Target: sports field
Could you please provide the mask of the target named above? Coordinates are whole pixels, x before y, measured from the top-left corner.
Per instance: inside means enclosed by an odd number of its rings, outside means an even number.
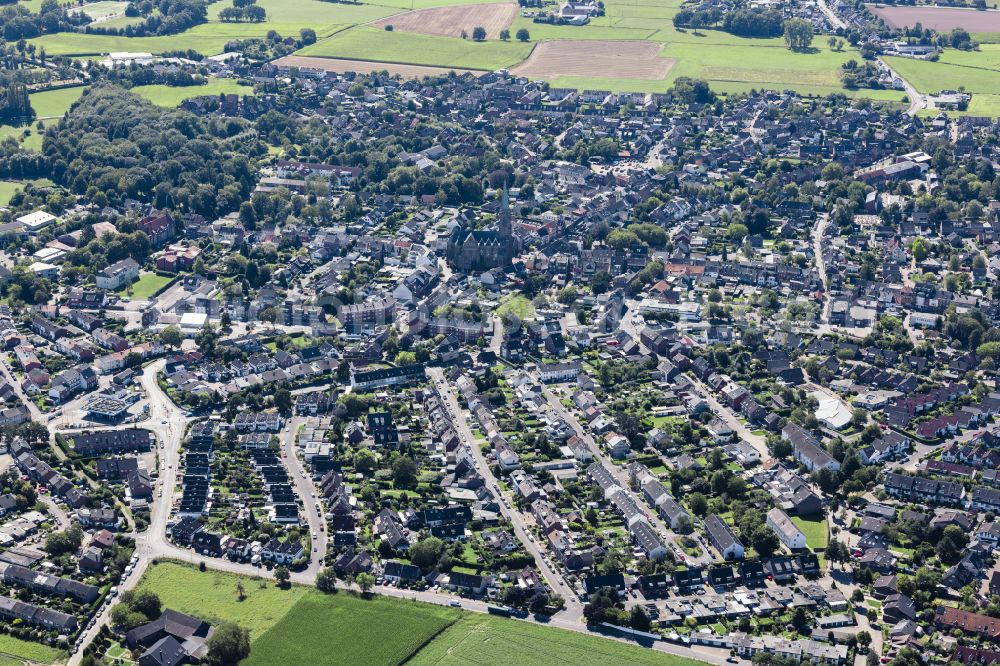
[[[132,89],[133,92],[162,107],[175,107],[181,104],[184,100],[195,97],[224,94],[253,95],[253,87],[241,85],[233,79],[211,78],[206,85],[196,86],[175,87],[163,85],[154,85],[138,86]]]

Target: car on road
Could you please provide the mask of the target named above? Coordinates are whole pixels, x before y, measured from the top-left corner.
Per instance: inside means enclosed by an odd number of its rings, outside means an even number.
[[[449,602],[449,605],[453,607],[460,608],[462,607],[462,603],[456,600],[452,600],[454,601]]]

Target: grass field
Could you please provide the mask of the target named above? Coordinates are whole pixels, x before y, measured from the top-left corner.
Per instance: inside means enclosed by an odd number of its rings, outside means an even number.
[[[131,294],[130,298],[137,300],[143,300],[151,297],[162,289],[170,282],[172,278],[162,276],[155,273],[143,273],[136,282],[118,292],[123,295],[130,292]]]
[[[256,639],[283,618],[299,600],[309,592],[308,588],[294,586],[286,590],[276,588],[273,581],[268,580],[263,588],[254,579],[216,571],[199,572],[196,568],[175,562],[163,562],[149,567],[140,582],[140,588],[151,590],[159,595],[164,608],[170,608],[216,622],[226,620],[236,622],[250,631],[252,639]],[[241,602],[237,599],[236,582],[243,579],[247,598]]]
[[[828,526],[825,518],[814,520],[808,520],[794,515],[792,518],[793,523],[805,534],[808,546],[813,550],[826,548],[828,541]]]
[[[936,93],[944,89],[957,89],[962,86],[967,92],[995,94],[1000,90],[1000,71],[986,67],[973,67],[945,62],[934,62],[895,57],[885,58],[899,74],[908,80],[922,93]],[[984,62],[998,62],[995,50],[985,52]],[[958,55],[948,51],[950,59],[961,60],[968,58],[967,54]],[[984,50],[987,46],[992,47],[997,45],[984,45]]]
[[[4,634],[0,638],[0,658],[8,660],[0,662],[0,666],[8,663],[13,664],[22,664],[26,661],[41,664],[50,664],[59,660],[65,656],[65,652],[42,644],[26,641]]]
[[[77,87],[57,89],[29,94],[30,101],[38,119],[61,118],[81,96],[85,90],[85,86],[77,86]]]
[[[5,205],[9,204],[11,198],[14,194],[16,190],[24,188],[24,184],[19,182],[9,181],[0,181],[0,205]]]
[[[85,14],[95,21],[120,14],[124,12],[128,4],[127,2],[114,0],[100,0],[102,1],[89,3],[81,7],[75,8],[73,12],[81,12]]]
[[[320,56],[448,67],[493,70],[514,65],[528,56],[532,48],[530,44],[497,41],[475,42],[458,38],[433,36],[399,32],[388,32],[370,27],[362,26],[341,32],[298,51],[296,55],[311,56]]]
[[[435,635],[459,618],[460,613],[448,608],[378,597],[368,600],[342,593],[331,596],[312,591],[302,598],[285,617],[252,644],[250,658],[241,663],[245,666],[282,666],[286,664],[309,664],[318,666],[339,664],[376,665],[401,663]]]
[[[464,666],[470,664],[489,664],[493,666],[605,666],[615,664],[630,664],[636,666],[696,666],[702,662],[656,652],[636,646],[559,629],[542,627],[525,622],[489,616],[471,614],[464,617],[439,635],[407,662],[414,666]]]
[[[30,41],[53,55],[95,56],[116,51],[134,51],[157,53],[182,49],[192,49],[206,55],[220,54],[226,42],[236,39],[264,38],[271,29],[286,37],[298,37],[301,28],[309,27],[314,29],[320,38],[327,37],[344,28],[384,17],[399,11],[398,7],[358,4],[343,4],[313,0],[259,0],[258,4],[267,11],[267,20],[260,23],[222,23],[217,20],[218,12],[232,3],[217,2],[209,6],[209,22],[175,35],[130,38],[126,37],[78,33],[61,33],[44,35]]]
[[[496,316],[502,317],[509,313],[523,320],[532,318],[535,314],[535,308],[531,301],[522,295],[515,295],[503,301],[495,311]]]
[[[163,85],[154,85],[138,86],[132,89],[133,92],[162,107],[176,107],[188,98],[209,95],[229,94],[250,95],[254,92],[252,87],[243,85],[232,79],[211,78],[206,85],[198,86],[174,87]]]
[[[406,600],[383,597],[363,599],[343,592],[327,596],[309,587],[293,586],[286,591],[275,588],[271,580],[261,589],[255,579],[214,571],[199,572],[195,567],[175,562],[163,562],[148,569],[139,586],[158,593],[164,608],[172,608],[213,622],[234,621],[251,630],[251,654],[242,666],[283,666],[287,664],[357,664],[361,666],[406,663],[418,666],[484,664],[495,666],[547,666],[554,663],[576,666],[607,666],[611,664],[632,664],[636,666],[698,666],[699,662],[585,634]],[[243,579],[248,599],[238,602],[235,587],[238,580]]]

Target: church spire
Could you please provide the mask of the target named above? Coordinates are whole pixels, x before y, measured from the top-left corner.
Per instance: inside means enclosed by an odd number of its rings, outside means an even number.
[[[505,181],[503,189],[499,213],[498,226],[498,233],[502,241],[509,242],[512,236],[511,219],[508,184]]]

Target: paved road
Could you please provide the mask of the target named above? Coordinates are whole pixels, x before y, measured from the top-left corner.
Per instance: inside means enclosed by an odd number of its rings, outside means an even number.
[[[630,494],[638,506],[642,508],[647,519],[664,540],[674,542],[674,551],[683,551],[682,547],[677,541],[679,537],[666,525],[655,511],[649,508],[643,498],[631,490],[629,475],[622,466],[615,464],[585,428],[572,410],[566,408],[550,388],[543,384],[543,394],[549,405],[566,423],[570,425],[592,453],[596,461],[601,463],[616,479],[626,492]],[[684,553],[685,562],[698,565],[707,565],[711,563],[712,559],[703,547],[701,556],[694,557]]]
[[[930,107],[928,96],[921,93],[906,79],[896,71],[881,57],[875,58],[894,78],[898,78],[903,83],[905,91],[910,101],[910,105],[906,112],[909,115],[914,116],[919,110]],[[844,29],[846,30],[848,26],[832,9],[825,0],[817,0],[819,8],[827,17],[835,27]]]
[[[270,577],[269,573],[260,567],[219,558],[203,557],[190,550],[179,548],[167,541],[165,533],[176,485],[179,451],[188,420],[160,389],[155,377],[164,364],[160,361],[146,367],[141,382],[150,398],[151,421],[162,445],[160,452],[162,498],[154,502],[149,529],[144,534],[136,535],[137,563],[132,572],[119,583],[119,591],[134,588],[151,561],[157,558],[171,558],[192,563],[204,562],[207,568],[252,577]],[[520,512],[502,510],[526,548],[535,558],[540,570],[552,588],[565,596],[566,610],[542,622],[533,618],[528,621],[582,633],[590,633],[582,619],[582,606],[549,565],[535,543],[527,539],[528,531]],[[659,652],[697,659],[720,666],[727,666],[728,651],[701,646],[688,647],[660,641],[651,648]],[[456,600],[456,596],[430,591],[412,591],[377,585],[373,591],[382,595],[448,606]],[[461,435],[469,445],[489,485],[499,494],[499,487],[478,447],[468,425],[468,414],[463,412],[467,418],[455,421]],[[83,633],[80,650],[70,657],[68,666],[80,666],[84,647],[95,638],[101,626],[107,622],[117,597],[96,616],[92,626]],[[316,582],[312,563],[309,570],[291,573],[293,583],[312,585]],[[487,603],[479,600],[461,599],[462,609],[483,613],[487,612]],[[460,413],[452,385],[446,382],[442,394],[455,414]],[[297,459],[292,455],[289,464],[296,478]],[[429,374],[439,380],[443,374],[439,369],[430,369]],[[303,498],[308,508],[312,499],[311,493]]]
[[[506,504],[501,503],[501,512],[510,522],[518,539],[527,552],[531,554],[550,588],[563,597],[566,605],[565,613],[576,618],[582,617],[582,607],[575,592],[555,570],[549,562],[531,532],[523,514],[515,506],[510,496],[504,494],[469,425],[471,415],[460,408],[453,383],[445,380],[443,368],[429,368],[427,372],[432,382],[437,385],[439,393],[454,415],[453,421],[464,443],[471,453],[479,471],[483,476],[488,487],[502,500],[506,497]]]
[[[310,532],[310,547],[308,554],[310,561],[303,574],[313,581],[316,575],[322,567],[327,549],[327,533],[325,529],[325,519],[322,514],[322,501],[317,497],[315,485],[299,459],[297,453],[296,438],[300,427],[308,420],[303,417],[296,417],[289,420],[281,434],[281,452],[287,469],[296,491],[303,504],[305,515]]]
[[[826,236],[829,225],[829,214],[821,213],[812,231],[813,247],[817,270],[819,274],[823,288],[823,300],[821,314],[821,322],[829,325],[832,301],[829,296],[829,285],[827,269],[823,249],[826,243]]]

